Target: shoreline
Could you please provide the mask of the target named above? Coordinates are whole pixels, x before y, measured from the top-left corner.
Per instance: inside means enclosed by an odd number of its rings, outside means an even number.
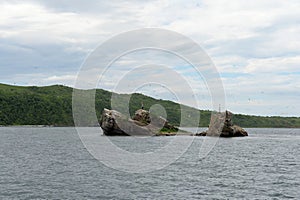
[[[99,126],[86,126],[82,127],[74,126],[63,126],[45,125],[0,125],[0,129],[2,127],[10,128],[8,127],[15,128],[102,128]],[[300,127],[243,127],[246,129],[300,129]],[[207,129],[209,127],[182,127],[185,128],[205,128]],[[169,132],[171,133],[165,132],[161,132],[164,133],[168,134],[172,134],[175,132]]]

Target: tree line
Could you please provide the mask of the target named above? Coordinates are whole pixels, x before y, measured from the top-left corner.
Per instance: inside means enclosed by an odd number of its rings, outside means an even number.
[[[0,125],[4,126],[11,125],[37,125],[60,126],[74,126],[72,107],[72,96],[73,88],[60,85],[55,85],[42,87],[32,86],[27,87],[19,86],[15,86],[0,84]],[[180,122],[184,121],[186,126],[194,126],[195,124],[189,124],[190,119],[196,118],[200,118],[199,126],[203,127],[207,127],[210,121],[211,111],[205,110],[199,110],[170,101],[166,100],[156,99],[140,94],[116,94],[118,99],[129,99],[129,112],[131,117],[137,109],[141,108],[141,102],[143,105],[144,109],[148,110],[155,104],[161,105],[165,110],[168,121],[174,125],[180,125]],[[233,117],[233,122],[238,125],[244,127],[259,127],[294,128],[300,128],[300,117],[281,117],[275,116],[269,117],[235,114]],[[100,120],[101,114],[104,108],[111,109],[111,99],[112,93],[98,88],[95,92],[95,109],[98,120]],[[126,109],[127,105],[124,105],[121,101],[115,103],[114,108]]]

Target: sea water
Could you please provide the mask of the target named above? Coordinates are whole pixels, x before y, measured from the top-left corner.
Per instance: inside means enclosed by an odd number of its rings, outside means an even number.
[[[188,149],[179,159],[162,169],[146,173],[128,173],[105,166],[102,162],[94,158],[83,145],[75,128],[61,128],[5,127],[0,127],[0,199],[300,199],[300,129],[247,129],[250,137],[240,138],[220,138],[211,151],[204,159],[199,159],[199,149],[205,137],[195,137],[193,142]],[[137,139],[129,137],[110,137],[111,143],[126,151],[139,152],[149,152],[156,148],[162,148],[171,141],[174,137],[154,137]],[[178,136],[185,140],[192,136]]]

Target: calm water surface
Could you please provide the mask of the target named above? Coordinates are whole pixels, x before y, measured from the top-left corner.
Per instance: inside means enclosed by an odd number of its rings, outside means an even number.
[[[0,127],[0,199],[300,199],[300,129],[247,129],[250,135],[246,138],[220,139],[208,157],[202,160],[199,159],[199,151],[203,138],[197,137],[187,152],[178,160],[162,170],[141,174],[133,174],[117,171],[107,167],[90,155],[81,142],[75,128],[30,128]],[[124,149],[142,152],[161,147],[170,141],[173,137],[157,137],[142,139],[137,144],[136,139],[128,137],[113,137],[110,141]],[[183,140],[190,136],[180,136]]]

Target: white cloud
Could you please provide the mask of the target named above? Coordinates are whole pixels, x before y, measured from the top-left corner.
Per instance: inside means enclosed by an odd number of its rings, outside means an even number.
[[[92,16],[86,16],[71,12],[54,12],[39,4],[28,3],[24,2],[24,3],[13,4],[7,3],[1,3],[0,12],[0,38],[12,39],[22,44],[27,44],[31,45],[40,44],[67,43],[74,44],[85,44],[93,41],[93,34],[107,34],[99,28],[104,22],[101,18],[96,18]]]
[[[56,75],[48,77],[44,80],[47,81],[75,81],[75,80],[77,76],[75,75],[67,75],[57,76]]]
[[[282,73],[280,74],[289,73],[300,73],[300,56],[297,56],[293,57],[279,57],[260,59],[250,59],[248,60],[248,64],[245,68],[245,72],[254,74],[255,73],[263,73],[261,72],[267,73],[265,72],[272,73]]]
[[[35,85],[44,86],[57,84],[66,85],[72,87],[74,86],[74,80],[75,82],[77,76],[73,74],[73,75],[68,74],[60,75],[54,75],[42,73],[27,73],[25,74],[14,74],[13,76],[5,78],[1,78],[3,83],[23,85],[28,86]]]

